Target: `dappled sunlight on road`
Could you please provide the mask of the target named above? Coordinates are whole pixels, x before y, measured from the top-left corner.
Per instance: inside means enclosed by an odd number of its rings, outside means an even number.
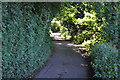
[[[82,49],[82,46],[84,49],[84,46],[80,44],[81,45],[74,44],[69,41],[61,40],[54,40],[53,43],[54,51],[53,49],[53,54],[54,54],[45,68],[39,73],[38,74],[37,76],[36,74],[36,78],[90,78],[92,76],[91,71],[92,73],[89,63],[86,59],[81,56],[81,50],[78,49]]]
[[[55,43],[58,45],[62,45],[62,43]]]
[[[53,54],[54,54],[45,68],[37,75],[36,74],[36,78],[88,78],[92,76],[91,71],[92,73],[92,70],[90,66],[88,61],[83,57],[82,56],[81,54],[84,54],[86,51],[85,52],[86,48],[86,47],[80,44],[74,44],[69,41],[68,41],[61,39],[60,34],[61,33],[54,33],[50,36],[54,38],[52,42],[53,44]]]
[[[73,44],[72,43],[68,43],[67,46],[73,46]]]
[[[88,64],[81,64],[81,66],[88,66]]]
[[[79,54],[80,55],[84,58],[90,55],[87,54],[88,50],[84,45],[80,44],[74,44],[69,41],[66,41],[62,40],[60,41],[53,41],[56,42],[56,44],[55,42],[56,46],[60,46],[62,48],[66,47],[71,48],[74,52]]]
[[[62,33],[57,32],[59,33],[51,33],[50,36],[51,38],[52,36],[53,40],[65,40],[59,35]]]
[[[69,41],[64,40],[61,36],[60,38],[60,34],[62,33],[53,33],[51,34],[50,35],[51,38],[52,36],[53,40],[57,40],[57,42],[55,44],[62,47],[64,48],[66,45],[68,47],[72,47],[73,51],[76,51],[74,52],[78,53],[83,57],[90,56],[87,54],[88,50],[84,45],[80,44],[76,44],[72,43]],[[64,46],[64,47],[63,47],[63,46]]]

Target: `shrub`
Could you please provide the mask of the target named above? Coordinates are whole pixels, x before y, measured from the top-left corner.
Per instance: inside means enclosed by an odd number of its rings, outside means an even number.
[[[118,66],[120,66],[119,61],[120,63],[118,56],[118,50],[116,49],[116,45],[115,47],[112,43],[103,43],[99,44],[95,44],[95,45],[96,46],[92,47],[92,51],[91,55],[93,60],[92,61],[92,66],[95,70],[94,69],[95,73],[95,77],[100,78],[105,78],[103,79],[108,78],[112,78],[117,79],[119,75],[118,72]]]
[[[48,11],[41,7],[38,7],[36,8],[41,10],[41,14],[38,14],[35,7],[33,6],[39,5],[43,5],[43,3],[38,3],[34,5],[34,3],[2,3],[2,22],[2,44],[3,42],[2,49],[3,51],[2,58],[3,59],[2,66],[3,64],[2,69],[3,74],[2,77],[5,78],[25,78],[29,76],[34,70],[39,68],[43,66],[44,62],[48,59],[50,54],[51,54],[51,41],[48,34],[49,27],[49,23],[46,22],[48,21],[50,16]]]

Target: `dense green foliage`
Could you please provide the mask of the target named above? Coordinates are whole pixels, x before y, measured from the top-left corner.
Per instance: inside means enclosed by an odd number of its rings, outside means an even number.
[[[93,6],[91,4],[87,3],[68,3],[70,4],[66,5],[65,6],[61,11],[61,13],[57,14],[59,15],[55,17],[54,20],[55,20],[54,23],[52,23],[52,26],[55,22],[55,21],[58,22],[58,21],[60,22],[56,24],[58,24],[60,29],[62,32],[61,36],[62,35],[67,35],[71,36],[71,41],[75,43],[88,43],[86,44],[89,46],[91,43],[92,45],[97,42],[105,41],[104,37],[102,35],[103,31],[102,26],[103,26],[102,21],[104,20],[100,21],[96,15],[96,13]],[[89,43],[90,41],[90,44],[88,44]]]
[[[92,49],[92,54],[91,54],[93,61],[92,60],[92,65],[95,71],[95,77],[103,78],[107,79],[111,78],[112,79],[118,79],[119,77],[119,69],[120,63],[119,65],[118,50],[115,48],[117,47],[112,45],[114,44],[108,43],[103,43],[101,44],[96,44]]]
[[[109,3],[96,3],[97,5],[94,4],[94,7],[100,6],[99,8],[95,8],[96,13],[99,18],[104,18],[104,24],[103,22],[104,26],[103,27],[104,33],[103,35],[106,41],[107,42],[111,42],[109,43],[100,44],[93,46],[95,47],[91,49],[93,54],[90,55],[94,56],[93,60],[93,64],[92,65],[95,70],[95,75],[96,77],[107,78],[119,79],[120,73],[119,75],[119,71],[118,69],[120,65],[120,62],[118,57],[119,43],[120,38],[119,37],[119,30],[120,26],[119,23],[120,25],[119,18],[120,13],[119,11],[120,7],[120,3],[116,3],[113,2]]]
[[[52,11],[51,6],[52,3],[51,4],[47,3],[2,3],[2,36],[3,36],[2,40],[3,46],[2,44],[3,52],[2,57],[3,61],[2,64],[3,78],[24,78],[31,74],[31,72],[35,71],[35,69],[37,69],[43,66],[44,63],[48,58],[51,52],[51,40],[49,37],[49,30],[51,17],[53,16],[51,12]],[[53,7],[58,4],[54,4]]]
[[[70,40],[75,43],[81,43],[87,46],[90,52],[91,52],[92,60],[92,65],[95,71],[95,77],[106,78],[113,78],[117,79],[119,75],[118,72],[118,67],[120,63],[119,64],[118,56],[120,41],[120,3],[110,2],[112,3],[93,3],[95,2],[88,3],[83,2],[79,3],[3,3],[3,16],[2,14],[3,20],[2,27],[3,44],[2,49],[3,47],[3,78],[15,78],[26,77],[32,72],[36,69],[43,65],[46,60],[47,60],[49,56],[51,51],[50,46],[51,48],[51,41],[49,37],[50,23],[50,21],[52,24],[52,29],[54,30],[55,28],[61,31],[62,32],[61,36],[65,37],[70,36]],[[53,16],[54,18],[52,22],[51,21]]]
[[[95,3],[98,4],[93,6],[96,7],[101,6],[98,8],[94,8],[94,9],[96,13],[98,18],[104,18],[104,20],[103,24],[104,24],[103,28],[105,33],[104,34],[105,39],[109,42],[111,42],[115,44],[119,43],[118,42],[118,27],[119,29],[118,20],[119,19],[118,16],[119,14],[118,13],[119,5],[118,7],[119,3],[116,3],[112,2],[110,3]]]

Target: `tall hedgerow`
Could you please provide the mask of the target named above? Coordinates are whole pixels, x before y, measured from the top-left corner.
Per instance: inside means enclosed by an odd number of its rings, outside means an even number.
[[[59,6],[58,4],[48,3],[19,3],[15,2],[17,3],[2,3],[2,43],[2,61],[3,59],[2,66],[2,70],[3,74],[2,77],[5,78],[25,78],[29,76],[32,72],[39,68],[43,66],[45,62],[49,57],[49,56],[51,53],[51,40],[49,37],[50,21],[53,16],[53,12],[55,15],[55,11],[54,13],[51,8],[55,9],[56,8],[55,6],[57,5],[57,10]]]
[[[118,2],[111,2],[107,3],[95,3],[100,5],[95,5],[94,3],[94,7],[100,6],[102,7],[95,8],[95,10],[97,14],[97,16],[104,19],[103,26],[104,33],[103,36],[104,37],[106,41],[105,42],[101,44],[101,43],[94,45],[91,50],[92,50],[92,52],[91,56],[95,56],[93,58],[92,65],[95,70],[95,77],[105,79],[109,79],[118,80],[120,75],[119,72],[120,61],[119,58],[119,43],[120,45],[119,41],[120,39],[119,35],[120,31],[119,32],[120,24],[119,20],[120,11],[119,13],[120,5],[119,7],[120,3]]]

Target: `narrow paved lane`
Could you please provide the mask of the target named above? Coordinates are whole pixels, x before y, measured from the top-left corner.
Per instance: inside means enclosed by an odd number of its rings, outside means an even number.
[[[90,78],[92,74],[91,71],[91,69],[87,61],[82,57],[81,56],[76,50],[76,49],[75,45],[71,43],[68,41],[53,41],[54,50],[53,51],[53,55],[49,61],[46,67],[45,67],[34,77],[39,78]]]
[[[74,51],[75,49],[75,47],[68,41],[53,41],[54,46],[54,50],[52,58],[50,60],[45,68],[43,68],[41,72],[37,74],[39,75],[36,76],[36,78],[87,78],[91,77],[91,72],[89,71],[91,71],[89,67],[91,67],[88,64],[85,60],[85,59],[80,56],[81,55]]]

